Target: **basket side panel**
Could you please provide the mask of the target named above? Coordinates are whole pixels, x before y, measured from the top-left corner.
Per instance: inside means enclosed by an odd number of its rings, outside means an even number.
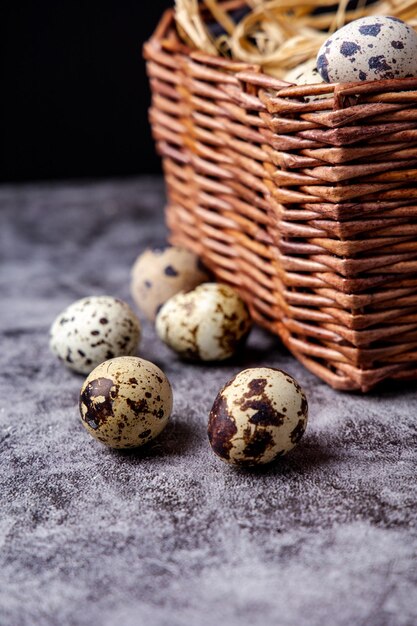
[[[174,32],[169,30],[145,47],[153,96],[150,117],[158,150],[163,159],[168,195],[167,220],[173,243],[184,245],[198,253],[220,280],[234,285],[248,304],[255,320],[279,335],[294,355],[316,374],[337,389],[366,391],[387,378],[417,378],[417,81],[413,79],[343,86],[332,85],[293,87],[260,74],[257,69],[199,53],[192,53],[179,43]]]
[[[204,55],[190,55],[182,51],[173,52],[170,46],[164,47],[164,40],[147,47],[148,69],[153,95],[150,118],[158,150],[162,157],[168,196],[166,216],[173,243],[184,245],[194,250],[219,279],[235,286],[247,303],[255,320],[268,328],[275,328],[277,309],[274,294],[274,272],[273,244],[268,229],[269,194],[265,179],[264,163],[268,156],[261,146],[265,141],[259,129],[265,125],[257,111],[266,109],[258,98],[244,92],[231,63],[225,68],[221,60],[208,66]],[[240,71],[245,68],[240,63],[236,69]],[[256,110],[247,110],[248,105],[254,106]]]
[[[320,375],[320,369],[324,367],[334,386],[367,390],[387,378],[415,378],[417,374],[417,94],[417,80],[338,87],[324,99],[311,87],[285,89],[275,94],[265,91],[259,95],[269,111],[264,117],[270,132],[269,142],[277,168],[272,176],[275,185],[271,192],[275,201],[270,207],[271,233],[278,259],[275,287],[283,314],[280,331],[290,349]]]

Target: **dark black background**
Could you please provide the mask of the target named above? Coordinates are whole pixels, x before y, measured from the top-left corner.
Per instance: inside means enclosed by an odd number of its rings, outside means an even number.
[[[164,10],[173,4],[172,0],[105,0],[101,2],[86,0],[0,0],[0,182],[10,181],[135,175],[160,171],[160,164],[154,149],[147,118],[149,93],[141,51],[142,44],[150,36]]]

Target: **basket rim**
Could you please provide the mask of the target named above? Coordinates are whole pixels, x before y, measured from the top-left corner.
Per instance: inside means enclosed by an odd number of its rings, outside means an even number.
[[[292,98],[315,95],[334,94],[335,98],[335,108],[343,108],[342,100],[346,97],[352,95],[368,95],[392,92],[396,93],[417,89],[417,77],[376,80],[372,81],[359,81],[343,83],[323,83],[300,85],[272,77],[265,73],[260,65],[243,62],[200,51],[192,48],[181,40],[175,22],[175,13],[173,7],[164,11],[152,35],[143,45],[143,56],[149,60],[153,51],[162,51],[185,55],[194,61],[221,70],[233,73],[240,83],[248,83],[260,89],[276,92],[274,96],[284,98],[288,97]]]

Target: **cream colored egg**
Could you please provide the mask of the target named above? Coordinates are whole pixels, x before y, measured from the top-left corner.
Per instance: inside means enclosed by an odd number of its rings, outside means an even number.
[[[214,283],[204,283],[191,292],[178,294],[165,303],[158,315],[156,321],[156,330],[161,340],[183,357],[197,360],[208,361],[224,360],[232,356],[248,334],[251,327],[251,321],[247,307],[236,291],[227,285]]]
[[[292,69],[284,76],[284,80],[290,83],[293,83],[298,86],[324,84],[322,79],[316,67],[316,61],[315,59],[309,60]],[[323,95],[304,96],[304,100],[307,102],[324,99],[329,97],[329,94],[321,94]]]
[[[171,386],[165,374],[153,363],[137,357],[120,357],[103,362],[91,372],[82,386],[79,405],[82,423],[91,436],[108,446],[114,448],[129,448],[138,447],[155,438],[167,425],[172,409],[173,400]]]
[[[172,246],[159,250],[147,249],[137,259],[132,269],[131,280],[131,294],[138,308],[143,311],[147,318],[153,321],[160,307],[170,298],[181,291],[189,291],[209,278],[207,271],[194,253],[184,248]]]
[[[77,372],[86,374],[100,363],[114,357],[134,354],[138,346],[141,336],[140,322],[127,303],[119,299],[109,296],[90,296],[77,301],[65,309],[54,321],[50,330],[50,349],[67,367]]]
[[[368,16],[353,21],[347,24],[329,37],[320,49],[317,58],[317,67],[321,75],[326,82],[337,82],[341,83],[412,77],[417,77],[417,34],[412,27],[396,17],[388,16]]]
[[[274,368],[262,367],[243,370],[223,387],[217,396],[210,413],[208,428],[209,441],[213,450],[222,460],[235,465],[250,466],[268,463],[287,453],[298,444],[306,428],[308,417],[308,404],[304,393],[295,379],[285,372]]]
[[[288,71],[282,79],[290,83],[293,83],[297,85],[302,85],[322,83],[322,79],[316,67],[316,59],[312,59],[307,61]]]

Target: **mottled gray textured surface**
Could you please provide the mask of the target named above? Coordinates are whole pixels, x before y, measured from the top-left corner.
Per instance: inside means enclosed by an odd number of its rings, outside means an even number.
[[[129,299],[129,269],[137,254],[147,245],[163,243],[161,183],[147,179],[122,183],[11,187],[0,188],[1,255],[0,520],[0,625],[176,626],[247,625],[298,626],[410,626],[417,623],[416,576],[416,511],[415,450],[417,427],[417,386],[389,386],[366,397],[335,393],[296,363],[274,338],[260,331],[253,332],[243,361],[208,367],[183,364],[158,342],[151,326],[145,322],[141,355],[159,364],[172,381],[175,395],[174,417],[164,433],[146,451],[119,454],[103,447],[88,436],[78,420],[77,401],[82,378],[64,369],[48,352],[48,328],[55,315],[74,300],[86,295],[107,293]],[[236,470],[222,463],[210,452],[206,436],[207,415],[219,387],[241,368],[265,363],[288,370],[303,386],[310,402],[310,423],[304,440],[297,450],[276,465],[256,471]]]

